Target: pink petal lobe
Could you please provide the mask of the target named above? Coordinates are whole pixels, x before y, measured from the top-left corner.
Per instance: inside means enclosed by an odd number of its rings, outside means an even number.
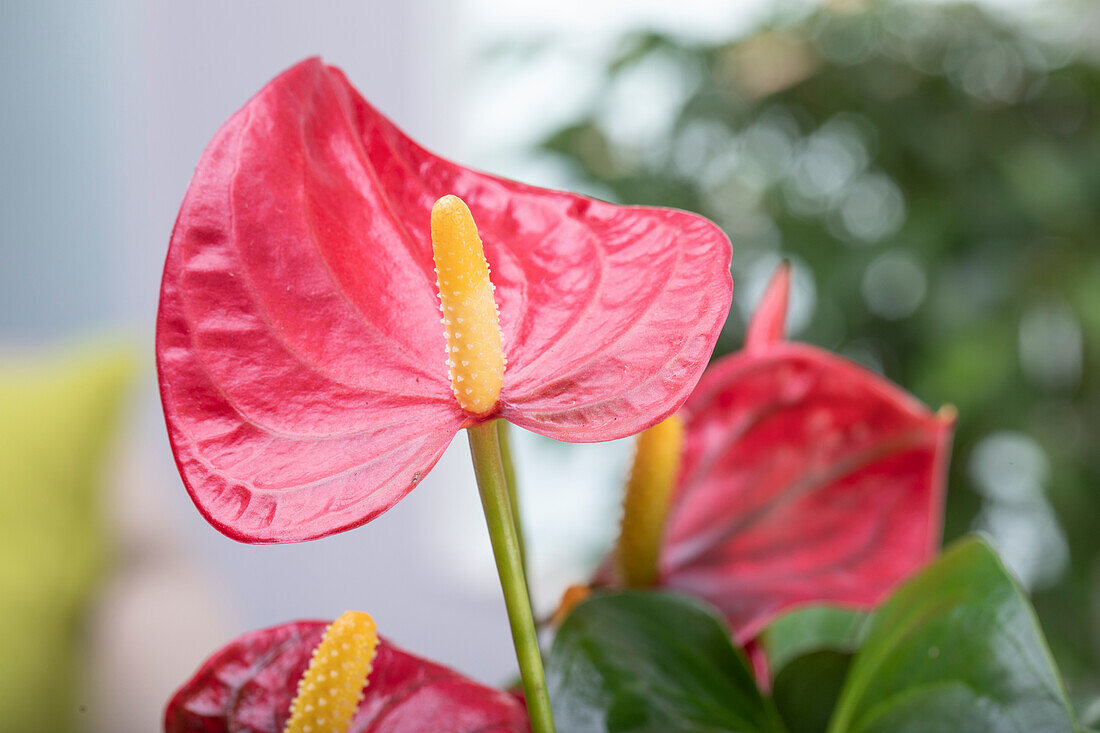
[[[524,231],[525,250],[516,249],[516,261],[526,270],[527,298],[517,289],[504,289],[501,314],[527,313],[521,326],[528,334],[510,337],[505,323],[506,343],[512,344],[505,379],[503,416],[522,427],[554,438],[576,442],[602,441],[635,434],[673,413],[690,394],[709,358],[730,304],[729,245],[724,235],[708,222],[680,211],[618,207],[571,197],[557,206],[559,215],[572,220],[569,226],[542,232]],[[565,252],[565,258],[540,255],[544,251]],[[550,205],[529,196],[532,207]]]
[[[952,419],[933,414],[900,389],[855,364],[802,344],[774,343],[768,349],[742,352],[722,360],[707,372],[684,409],[688,427],[683,470],[667,528],[661,568],[662,584],[705,598],[724,610],[740,641],[751,639],[777,612],[807,602],[832,602],[860,607],[873,605],[929,558],[938,546]]]
[[[165,717],[165,733],[282,733],[300,677],[309,664],[313,650],[321,641],[327,622],[305,620],[245,634],[211,656],[169,702]],[[525,733],[530,730],[524,706],[508,693],[481,685],[445,667],[406,653],[381,639],[361,704],[348,733]]]
[[[319,62],[296,66],[267,86],[221,128],[201,159],[176,222],[164,274],[158,318],[157,355],[162,401],[177,463],[191,496],[209,521],[232,538],[249,542],[287,542],[315,538],[357,526],[392,506],[428,472],[466,419],[453,399],[446,369],[430,252],[412,245],[386,212],[349,122],[346,101]]]
[[[569,193],[546,190],[482,174],[447,161],[421,148],[361,98],[336,69],[329,72],[344,85],[369,163],[387,187],[389,211],[412,238],[424,238],[431,204],[442,195],[455,194],[466,202],[474,216],[490,263],[507,359],[500,415],[533,432],[572,442],[602,441],[629,436],[661,420],[681,405],[701,375],[727,315],[732,295],[729,240],[713,223],[687,212],[667,209],[617,206]]]
[[[753,314],[746,331],[745,342],[745,350],[755,350],[766,347],[773,343],[783,341],[785,336],[791,278],[791,267],[789,261],[784,261],[777,268]]]
[[[534,432],[573,442],[608,440],[631,435],[661,420],[682,404],[701,375],[729,309],[732,295],[729,240],[715,225],[696,215],[669,209],[616,206],[569,193],[546,190],[482,174],[447,161],[421,148],[358,95],[339,71],[329,68],[333,83],[343,84],[368,162],[386,188],[389,212],[408,235],[430,248],[426,225],[432,203],[443,194],[455,194],[466,202],[474,216],[490,263],[507,359],[500,415]]]
[[[166,419],[178,466],[194,501],[210,522],[235,540],[284,543],[320,537],[362,524],[395,504],[433,466],[455,433],[470,422],[451,394],[429,233],[430,207],[442,195],[455,194],[466,200],[478,224],[494,279],[508,366],[498,414],[535,432],[570,441],[606,440],[634,434],[677,410],[701,375],[731,303],[730,242],[714,224],[682,211],[618,206],[487,176],[439,158],[417,145],[363,99],[339,70],[310,58],[271,81],[220,129],[202,157],[179,214],[165,267],[158,320],[157,362]]]

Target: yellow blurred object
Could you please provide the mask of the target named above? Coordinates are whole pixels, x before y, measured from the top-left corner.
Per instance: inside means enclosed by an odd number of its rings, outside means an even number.
[[[621,528],[615,554],[616,569],[622,583],[628,587],[647,587],[657,581],[659,548],[671,497],[679,472],[682,456],[684,427],[680,416],[673,415],[640,434],[637,439],[635,455],[625,490]]]
[[[75,729],[78,706],[74,700],[84,612],[106,565],[108,544],[100,512],[106,460],[112,448],[126,392],[134,372],[136,359],[129,350],[100,348],[68,353],[53,359],[31,358],[17,360],[9,353],[0,363],[0,619],[0,726],[6,731],[67,731]]]
[[[446,336],[447,363],[455,396],[463,409],[474,415],[486,414],[494,407],[500,396],[505,366],[497,306],[493,294],[494,290],[480,237],[470,210],[458,196],[448,195],[441,198],[434,204],[431,214],[431,234],[441,303],[442,319]]]
[[[373,620],[366,612],[346,611],[328,627],[321,642],[314,651],[310,665],[299,682],[297,695],[292,703],[291,716],[284,729],[285,733],[346,733],[363,695],[363,689],[367,683],[378,642],[377,630]]]

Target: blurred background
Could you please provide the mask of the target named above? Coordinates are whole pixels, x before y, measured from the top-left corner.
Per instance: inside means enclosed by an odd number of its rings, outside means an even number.
[[[243,631],[299,617],[334,617],[346,608],[368,610],[394,642],[493,684],[508,678],[515,662],[463,439],[409,497],[371,525],[337,537],[297,546],[248,547],[223,538],[195,512],[174,469],[156,396],[151,345],[160,272],[171,226],[196,161],[217,127],[270,77],[305,56],[319,54],[341,67],[368,98],[423,144],[461,162],[539,185],[570,188],[616,202],[678,206],[720,222],[734,242],[735,303],[718,351],[734,350],[766,279],[782,256],[796,266],[791,334],[854,359],[900,383],[933,408],[951,402],[959,412],[947,507],[947,540],[977,528],[991,535],[1033,600],[1073,695],[1083,702],[1100,693],[1100,47],[1100,7],[1090,2],[1019,0],[980,3],[738,0],[504,2],[309,3],[308,9],[261,0],[174,2],[6,3],[0,28],[0,186],[0,720],[5,730],[138,732],[156,729],[166,698],[212,650]],[[564,585],[584,577],[611,542],[629,444],[565,446],[524,433],[516,436],[538,606],[550,609]]]

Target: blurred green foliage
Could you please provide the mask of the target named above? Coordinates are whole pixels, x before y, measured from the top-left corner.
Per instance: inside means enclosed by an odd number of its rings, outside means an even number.
[[[129,351],[99,349],[65,354],[63,360],[0,360],[0,620],[0,720],[5,731],[64,731],[80,729],[76,689],[79,679],[83,625],[89,600],[106,567],[108,546],[101,510],[105,463],[114,440],[124,396],[134,373],[134,357]]]
[[[608,68],[603,90],[579,119],[545,140],[540,149],[571,163],[583,187],[623,203],[668,205],[698,211],[723,225],[734,243],[735,307],[718,349],[721,354],[738,346],[746,315],[780,256],[792,258],[796,274],[791,319],[793,335],[863,362],[911,390],[928,405],[955,404],[959,412],[946,517],[947,541],[972,528],[987,531],[1030,591],[1063,672],[1077,696],[1100,690],[1100,218],[1100,68],[1059,38],[1057,26],[1022,28],[971,5],[846,2],[802,12],[725,44],[697,44],[653,33],[626,37]],[[671,79],[672,97],[655,93]]]

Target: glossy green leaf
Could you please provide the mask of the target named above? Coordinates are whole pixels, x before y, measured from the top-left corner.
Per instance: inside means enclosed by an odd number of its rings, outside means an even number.
[[[772,685],[772,698],[779,714],[791,733],[825,733],[828,727],[853,659],[854,653],[827,649],[821,649],[798,657],[792,660],[775,675]]]
[[[865,637],[868,626],[869,613],[830,605],[816,605],[802,607],[785,614],[774,621],[762,632],[760,640],[766,653],[773,678],[783,667],[796,658],[806,654],[824,650],[855,652]]]
[[[990,547],[983,540],[972,538],[957,543],[934,564],[901,587],[875,615],[866,639],[850,670],[828,732],[833,733],[929,733],[936,731],[966,731],[996,733],[1060,733],[1076,730],[1064,688],[1029,603]]]
[[[1100,696],[1085,700],[1076,700],[1075,708],[1078,712],[1078,718],[1083,730],[1089,731],[1100,730]]]
[[[773,622],[763,633],[760,640],[766,653],[771,671],[773,701],[781,717],[792,733],[825,733],[852,660],[864,637],[869,626],[867,613],[833,606],[809,606],[792,611]]]
[[[772,706],[759,692],[743,654],[731,642],[729,629],[707,605],[676,595],[643,591],[598,594],[576,608],[559,629],[546,669],[557,729],[574,733],[716,733],[720,732],[760,733],[784,730]]]

